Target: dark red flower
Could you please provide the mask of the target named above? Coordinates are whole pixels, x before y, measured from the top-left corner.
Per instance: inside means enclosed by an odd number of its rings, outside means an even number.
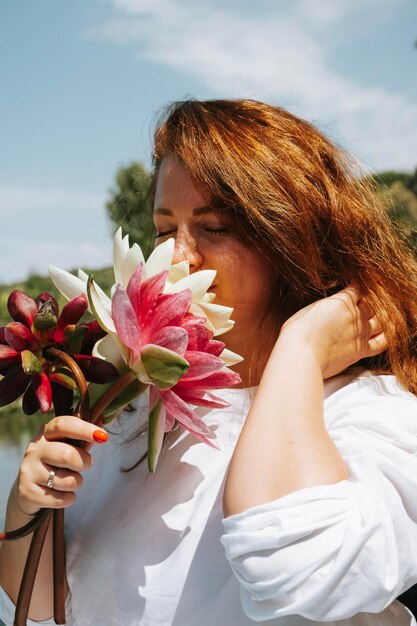
[[[100,383],[111,382],[119,376],[117,370],[111,363],[92,356],[91,352],[96,341],[106,334],[96,322],[80,322],[88,307],[86,295],[82,294],[67,303],[59,315],[59,307],[55,298],[47,292],[43,292],[34,298],[19,290],[14,290],[9,296],[7,306],[13,321],[6,326],[0,329],[0,373],[3,377],[0,381],[0,406],[6,406],[23,395],[22,407],[26,414],[31,414],[39,410],[44,413],[50,410],[53,404],[56,415],[72,411],[74,390],[77,386],[70,369],[47,351],[54,347],[68,354],[76,361],[88,381]]]

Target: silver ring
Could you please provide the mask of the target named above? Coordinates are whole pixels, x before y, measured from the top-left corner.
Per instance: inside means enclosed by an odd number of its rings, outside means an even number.
[[[48,480],[46,485],[48,489],[49,488],[53,488],[53,483],[56,473],[57,470],[55,469],[51,469],[49,472]]]

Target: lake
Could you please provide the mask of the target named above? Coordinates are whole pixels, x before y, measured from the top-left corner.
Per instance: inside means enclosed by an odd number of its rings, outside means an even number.
[[[0,414],[0,528],[4,529],[4,520],[8,495],[15,478],[23,455],[28,442],[37,431],[40,424],[45,420],[45,416],[36,415],[34,416],[24,416],[14,410],[9,416],[3,410]]]

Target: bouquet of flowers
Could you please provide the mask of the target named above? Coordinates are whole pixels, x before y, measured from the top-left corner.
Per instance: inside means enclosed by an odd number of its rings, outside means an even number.
[[[68,301],[60,313],[57,302],[51,294],[44,292],[33,298],[20,291],[11,292],[8,301],[8,308],[13,321],[0,330],[0,406],[6,406],[21,396],[24,413],[47,412],[53,408],[56,415],[74,414],[91,422],[102,420],[106,424],[139,395],[146,392],[149,396],[147,465],[150,472],[155,472],[164,437],[178,423],[201,441],[213,446],[214,435],[192,407],[224,407],[228,405],[211,391],[240,383],[240,377],[228,368],[242,358],[226,349],[224,343],[213,338],[232,329],[231,308],[212,303],[215,295],[208,290],[215,276],[215,270],[205,270],[189,274],[188,261],[172,265],[174,239],[168,240],[157,247],[146,262],[138,244],[129,247],[128,237],[123,237],[120,228],[114,237],[113,252],[115,283],[108,297],[92,278],[79,269],[78,277],[50,265],[51,280]],[[34,532],[17,603],[15,626],[26,625],[29,604],[44,539],[52,516],[54,525],[54,618],[57,624],[65,623],[64,597],[65,561],[63,535],[63,510],[43,509],[22,528],[0,534],[0,540],[13,540]],[[82,321],[88,310],[91,321]]]

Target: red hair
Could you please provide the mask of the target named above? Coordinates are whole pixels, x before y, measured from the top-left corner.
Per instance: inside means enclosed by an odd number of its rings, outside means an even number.
[[[268,258],[277,277],[273,303],[285,318],[315,300],[334,293],[355,278],[382,324],[390,348],[382,355],[366,361],[366,366],[387,373],[394,373],[405,388],[417,394],[416,330],[417,326],[417,263],[411,252],[395,232],[385,210],[368,182],[360,178],[357,165],[350,156],[332,143],[312,125],[281,108],[250,100],[222,100],[200,101],[191,100],[172,104],[164,113],[155,132],[153,189],[163,157],[172,154],[184,165],[201,193],[209,198],[212,206],[228,215],[236,233],[242,240]]]

